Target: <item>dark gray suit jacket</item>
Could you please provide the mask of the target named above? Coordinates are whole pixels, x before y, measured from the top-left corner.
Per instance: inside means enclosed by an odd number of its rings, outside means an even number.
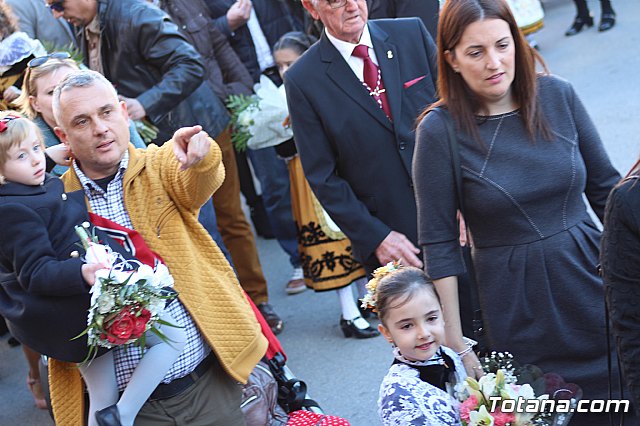
[[[373,99],[325,34],[285,73],[285,84],[295,139],[306,176],[316,196],[335,222],[351,240],[356,257],[363,262],[369,271],[378,266],[374,251],[391,230],[403,233],[416,245],[416,208],[411,177],[415,121],[419,113],[435,99],[436,64],[436,46],[421,21],[415,18],[372,21],[368,23],[375,52],[379,63],[393,118],[392,123]]]
[[[417,17],[421,19],[434,39],[436,38],[439,13],[439,0],[367,0],[367,4],[369,12],[369,19],[389,18],[410,17]]]

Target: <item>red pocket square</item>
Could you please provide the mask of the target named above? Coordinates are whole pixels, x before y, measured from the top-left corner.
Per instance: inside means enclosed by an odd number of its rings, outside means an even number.
[[[422,75],[424,76],[421,76],[412,80],[408,81],[403,84],[403,87],[406,89],[412,86],[420,81],[426,77],[426,75]]]

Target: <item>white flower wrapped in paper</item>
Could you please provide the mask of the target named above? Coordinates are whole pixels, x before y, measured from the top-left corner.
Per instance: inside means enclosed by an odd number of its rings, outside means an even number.
[[[259,100],[258,108],[249,108],[241,113],[238,121],[242,121],[242,124],[246,123],[251,136],[247,142],[247,147],[254,150],[277,145],[292,138],[293,134],[291,128],[287,124],[289,113],[284,88],[284,84],[278,88],[269,78],[263,75],[260,79],[260,82],[254,86],[254,90]]]

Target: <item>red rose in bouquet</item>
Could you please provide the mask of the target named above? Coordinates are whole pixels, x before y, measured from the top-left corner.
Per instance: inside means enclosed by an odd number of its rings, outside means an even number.
[[[105,329],[108,341],[114,344],[118,345],[127,343],[130,338],[131,338],[136,326],[136,317],[131,313],[129,308],[123,308]]]
[[[146,332],[147,324],[151,318],[151,313],[149,310],[142,308],[136,317],[134,317],[134,329],[131,335],[131,338],[136,339],[140,337]]]

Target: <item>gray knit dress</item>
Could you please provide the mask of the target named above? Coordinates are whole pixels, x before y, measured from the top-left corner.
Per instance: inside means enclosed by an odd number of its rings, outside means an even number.
[[[518,111],[487,117],[478,117],[478,128],[483,144],[458,130],[459,152],[462,169],[465,216],[474,241],[472,253],[485,325],[491,349],[511,352],[521,364],[530,363],[539,366],[545,372],[554,372],[582,387],[585,399],[607,398],[607,358],[603,286],[597,271],[600,232],[588,214],[583,195],[598,216],[602,217],[607,196],[620,177],[610,162],[595,128],[582,104],[570,84],[555,76],[540,76],[538,89],[542,108],[553,133],[551,142],[540,137],[533,141],[529,139]],[[429,114],[419,125],[413,167],[418,213],[419,244],[423,247],[427,271],[432,279],[458,275],[465,270],[461,259],[456,221],[457,198],[447,134],[439,114]],[[588,419],[581,419],[577,424],[591,424]]]

